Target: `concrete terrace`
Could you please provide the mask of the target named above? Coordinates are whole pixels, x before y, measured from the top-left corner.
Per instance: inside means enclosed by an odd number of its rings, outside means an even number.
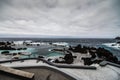
[[[89,67],[90,66],[80,66],[76,64],[74,65],[68,64],[66,65],[62,64],[63,65],[54,64],[50,62],[48,62],[44,60],[39,60],[39,61],[36,59],[28,59],[26,60],[22,60],[24,61],[20,60],[11,62],[10,61],[2,62],[0,64],[4,66],[11,67],[25,71],[31,72],[35,73],[35,80],[75,80],[73,79],[78,80],[120,80],[120,66],[114,66],[117,64],[112,64],[111,66],[111,63],[107,64],[104,63],[104,64],[100,66],[99,64],[93,64],[93,65]],[[10,76],[5,77],[8,78],[3,80],[22,80],[20,79],[13,79],[9,78]],[[0,77],[6,78],[4,77],[7,75],[5,75],[1,73],[0,72]]]

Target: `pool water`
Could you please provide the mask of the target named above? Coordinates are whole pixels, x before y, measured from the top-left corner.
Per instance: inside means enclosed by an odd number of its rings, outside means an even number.
[[[30,56],[24,55],[22,55],[18,58],[27,58],[31,57],[29,58],[34,57],[34,54],[36,50],[34,49],[36,48],[28,48],[25,50],[0,50],[0,55],[1,53],[1,52],[5,51],[9,51],[9,53],[13,53],[26,52],[30,52],[32,54]]]
[[[46,54],[47,57],[56,56],[64,56],[64,54],[62,53],[56,52],[53,52],[49,53],[47,56]]]
[[[0,50],[0,53],[4,51],[9,51],[9,53],[13,53],[24,52],[32,52],[30,53],[34,52],[35,49],[33,48],[28,48],[25,50]]]
[[[39,56],[39,55],[48,57],[57,56],[64,56],[64,53],[60,52],[57,52],[49,51],[50,48],[41,49],[41,48],[38,49],[34,48],[28,48],[25,50],[0,50],[0,55],[1,53],[1,52],[5,51],[9,51],[9,53],[13,53],[26,52],[30,52],[32,54],[28,56],[29,55],[20,55],[19,58],[35,58]]]

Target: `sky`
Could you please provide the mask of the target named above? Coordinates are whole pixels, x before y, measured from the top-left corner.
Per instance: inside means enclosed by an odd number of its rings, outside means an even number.
[[[120,36],[120,0],[0,0],[0,37],[63,37],[68,38],[66,37],[73,38],[113,38],[117,36]]]

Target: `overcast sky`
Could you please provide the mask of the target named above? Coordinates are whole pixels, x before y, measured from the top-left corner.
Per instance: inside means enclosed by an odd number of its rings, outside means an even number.
[[[16,37],[20,36],[43,37],[69,37],[90,38],[110,38],[118,36],[120,36],[120,0],[0,0],[0,37],[16,36]]]

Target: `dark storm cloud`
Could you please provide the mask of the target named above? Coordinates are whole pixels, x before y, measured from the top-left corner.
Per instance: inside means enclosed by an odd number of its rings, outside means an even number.
[[[119,15],[120,9],[119,11],[120,6],[119,5],[120,1],[118,0],[0,0],[0,31],[1,29],[0,33],[3,34],[8,34],[6,33],[13,34],[24,34],[33,35],[31,34],[38,35],[46,35],[65,36],[84,37],[112,37],[120,35],[120,20]]]

